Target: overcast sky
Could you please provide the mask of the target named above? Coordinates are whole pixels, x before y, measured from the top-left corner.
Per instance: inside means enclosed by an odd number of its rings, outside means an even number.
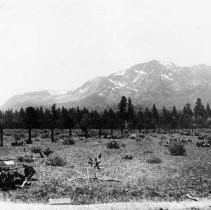
[[[71,89],[80,85],[86,81],[97,76],[107,75],[113,72],[127,68],[135,64],[155,59],[174,62],[180,65],[191,65],[203,63],[211,65],[211,0],[199,0],[0,0],[0,104],[14,94],[46,89]]]

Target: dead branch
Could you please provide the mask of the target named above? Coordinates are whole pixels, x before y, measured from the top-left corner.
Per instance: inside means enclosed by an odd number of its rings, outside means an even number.
[[[196,198],[188,194],[186,194],[187,197],[192,200],[197,201],[198,201],[198,198]]]
[[[40,157],[43,158],[45,158],[45,156],[43,152],[42,151],[38,152],[40,153]]]
[[[95,177],[92,179],[96,179],[102,181],[116,182],[122,182],[122,180],[113,179],[111,178],[106,179],[104,178]]]
[[[23,188],[28,181],[27,179],[25,180],[24,181],[20,187],[21,188]]]

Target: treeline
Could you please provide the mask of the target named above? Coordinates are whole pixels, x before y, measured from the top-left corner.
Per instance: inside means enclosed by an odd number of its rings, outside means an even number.
[[[66,128],[70,129],[75,128],[80,128],[84,130],[91,129],[119,129],[123,130],[124,128],[135,129],[147,129],[164,128],[162,129],[192,128],[196,127],[205,128],[210,126],[211,110],[208,102],[205,108],[200,98],[197,99],[193,108],[188,102],[182,110],[178,110],[174,105],[170,110],[163,106],[162,110],[158,110],[155,105],[149,108],[149,107],[135,111],[131,99],[123,96],[117,106],[117,112],[111,109],[100,112],[96,110],[89,110],[85,108],[81,109],[77,107],[68,109],[64,108],[57,108],[55,104],[49,109],[29,107],[25,109],[22,108],[18,111],[9,110],[5,111],[0,111],[0,125],[6,128]]]

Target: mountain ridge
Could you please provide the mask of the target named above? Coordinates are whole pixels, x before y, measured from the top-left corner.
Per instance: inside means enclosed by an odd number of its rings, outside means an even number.
[[[87,107],[94,107],[98,106],[101,107],[118,103],[121,97],[122,96],[131,97],[134,104],[138,104],[150,106],[155,103],[158,107],[175,105],[180,108],[184,106],[188,102],[192,104],[195,102],[196,98],[201,97],[203,101],[207,102],[211,101],[211,66],[203,64],[185,67],[177,65],[171,62],[165,63],[155,60],[151,60],[151,61],[134,65],[130,68],[115,72],[107,76],[102,76],[94,78],[86,82],[81,86],[73,90],[61,91],[50,91],[46,90],[40,91],[36,91],[14,96],[12,97],[1,106],[1,109],[17,109],[24,108],[28,106],[39,106],[48,107],[55,103],[59,106],[72,107],[72,106]]]

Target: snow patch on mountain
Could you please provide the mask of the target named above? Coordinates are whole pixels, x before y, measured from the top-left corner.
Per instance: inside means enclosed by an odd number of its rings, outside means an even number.
[[[134,71],[139,74],[142,75],[147,74],[147,72],[145,72],[142,70],[138,71],[140,70],[135,69]]]
[[[108,80],[118,88],[119,87],[124,87],[126,84],[122,82],[118,81],[114,81],[110,79]]]
[[[168,75],[161,73],[161,75],[160,75],[163,81],[164,79],[168,80],[172,80],[170,81],[174,80],[168,76]]]
[[[176,65],[172,62],[169,62],[159,61],[160,64],[166,66],[173,66]]]
[[[124,75],[126,70],[122,70],[120,71],[119,71],[115,73],[114,74],[114,75],[119,76],[123,76]]]
[[[140,75],[139,75],[131,82],[134,83],[140,78]]]
[[[4,110],[9,108],[16,109],[33,105],[40,106],[50,106],[55,102],[59,107],[63,105],[69,107],[77,105],[82,106],[95,106],[95,100],[89,100],[93,98],[98,100],[104,107],[105,101],[109,104],[116,104],[120,96],[125,95],[128,97],[130,96],[134,102],[140,104],[151,103],[155,103],[162,107],[163,103],[170,105],[175,104],[182,107],[187,101],[192,101],[194,97],[201,97],[207,101],[211,101],[211,97],[209,93],[211,92],[211,67],[199,65],[200,66],[187,67],[177,66],[171,62],[165,62],[151,61],[149,62],[135,65],[130,68],[111,74],[106,77],[99,77],[86,82],[82,86],[77,88],[73,91],[66,91],[62,90],[58,91],[52,90],[48,91],[48,90],[33,92],[15,96],[8,100],[2,107]]]
[[[54,95],[63,95],[67,94],[67,91],[65,90],[48,90],[49,94]]]

